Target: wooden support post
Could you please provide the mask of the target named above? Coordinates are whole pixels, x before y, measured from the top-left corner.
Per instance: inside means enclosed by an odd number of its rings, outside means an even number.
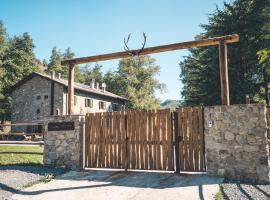
[[[228,71],[227,53],[227,45],[224,40],[221,40],[219,43],[219,59],[220,73],[221,91],[221,101],[222,105],[230,105],[229,88]]]
[[[69,68],[68,85],[68,115],[73,115],[74,113],[74,64],[69,64]]]

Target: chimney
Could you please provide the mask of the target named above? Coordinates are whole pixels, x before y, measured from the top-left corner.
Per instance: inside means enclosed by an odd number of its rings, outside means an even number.
[[[102,92],[105,92],[106,90],[106,84],[104,83],[101,84]]]
[[[55,79],[55,72],[53,70],[51,73],[51,79]]]
[[[59,79],[61,79],[61,73],[58,73],[56,78]]]
[[[99,89],[99,82],[96,82],[96,89]]]
[[[94,90],[95,86],[95,79],[92,79],[90,83],[90,88],[93,88]]]

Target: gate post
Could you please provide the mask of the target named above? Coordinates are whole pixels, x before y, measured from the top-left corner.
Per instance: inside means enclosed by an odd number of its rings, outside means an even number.
[[[179,158],[179,142],[178,127],[178,112],[176,111],[175,110],[172,114],[172,119],[174,123],[174,134],[175,146],[174,144],[175,150],[175,173],[180,173]]]

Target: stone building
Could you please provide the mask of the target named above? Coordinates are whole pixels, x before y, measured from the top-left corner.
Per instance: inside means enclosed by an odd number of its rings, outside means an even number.
[[[48,116],[59,115],[67,115],[67,105],[68,81],[62,78],[59,73],[56,77],[53,72],[51,76],[35,72],[21,80],[12,87],[12,106],[11,119],[12,123],[31,122],[43,119]],[[89,86],[74,82],[74,115],[83,115],[89,112],[101,112],[120,111],[124,109],[125,98],[117,95],[110,92],[106,91],[106,85],[101,83],[101,85],[93,80]]]

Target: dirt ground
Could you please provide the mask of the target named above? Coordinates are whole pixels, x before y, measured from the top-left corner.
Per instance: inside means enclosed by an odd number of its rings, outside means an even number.
[[[71,171],[58,177],[54,180],[46,184],[43,183],[35,185],[13,195],[13,199],[20,200],[37,200],[58,199],[73,200],[77,199],[84,200],[88,199],[103,200],[129,200],[152,199],[157,200],[161,199],[172,200],[178,199],[185,200],[193,200],[202,199],[209,200],[214,199],[215,195],[219,190],[219,184],[223,182],[223,178],[211,177],[203,174],[199,175],[178,175],[173,173],[128,171],[130,172],[108,170],[92,170],[84,172],[77,172]]]

